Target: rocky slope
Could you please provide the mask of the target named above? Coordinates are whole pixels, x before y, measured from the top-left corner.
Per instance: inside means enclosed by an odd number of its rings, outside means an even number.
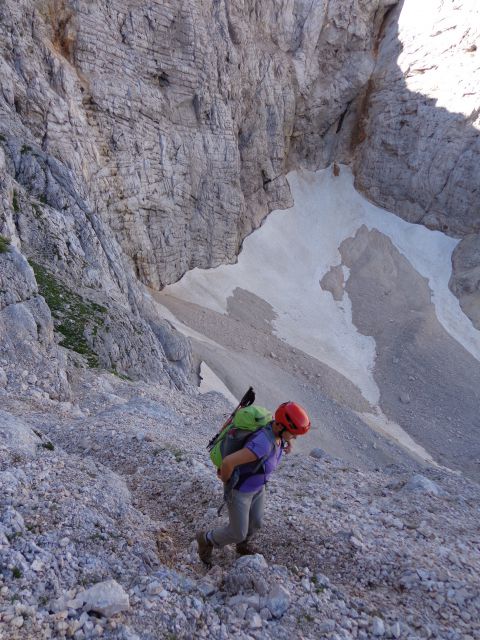
[[[0,536],[0,621],[4,638],[144,638],[343,638],[480,638],[478,575],[478,516],[480,497],[478,486],[452,474],[431,470],[426,477],[395,466],[383,472],[363,472],[314,449],[309,456],[288,457],[270,485],[265,528],[256,541],[262,555],[236,559],[232,549],[217,553],[210,571],[199,562],[193,540],[196,529],[215,522],[221,492],[203,446],[229,409],[219,395],[188,395],[169,388],[122,381],[111,375],[79,371],[72,384],[79,405],[44,400],[17,401],[2,394],[0,438],[1,517]]]
[[[192,359],[188,342],[160,317],[141,291],[139,281],[158,290],[190,269],[234,260],[244,238],[272,210],[292,203],[284,173],[292,167],[320,168],[336,160],[354,164],[358,185],[373,199],[416,221],[466,237],[455,254],[452,286],[472,320],[478,323],[478,115],[440,104],[404,79],[405,64],[424,77],[432,43],[416,49],[420,30],[399,22],[400,10],[410,10],[414,3],[383,0],[176,2],[57,0],[5,0],[0,7],[0,516],[0,638],[107,638],[127,640],[180,637],[247,638],[479,638],[478,486],[450,473],[395,467],[375,472],[364,472],[319,452],[286,460],[271,489],[266,526],[258,541],[264,555],[238,561],[230,549],[218,554],[210,572],[196,558],[193,532],[213,519],[221,492],[202,447],[229,409],[218,395],[200,397],[190,385]],[[453,2],[457,23],[439,27],[438,66],[469,60],[464,99],[476,85],[474,1]],[[432,9],[430,14],[441,25],[445,15]],[[424,119],[437,125],[432,133]]]

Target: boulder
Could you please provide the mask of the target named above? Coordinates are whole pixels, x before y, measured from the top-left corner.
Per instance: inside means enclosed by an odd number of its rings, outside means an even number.
[[[436,483],[431,480],[420,474],[414,474],[406,484],[404,488],[409,491],[415,491],[419,492],[433,495],[438,496],[443,494],[442,490]]]
[[[98,613],[108,618],[116,614],[129,609],[130,605],[128,595],[120,584],[118,584],[115,580],[111,579],[96,584],[80,594],[85,603],[85,610]]]
[[[290,604],[290,594],[286,588],[279,584],[275,584],[271,589],[265,602],[265,605],[275,618],[280,618],[287,610]]]

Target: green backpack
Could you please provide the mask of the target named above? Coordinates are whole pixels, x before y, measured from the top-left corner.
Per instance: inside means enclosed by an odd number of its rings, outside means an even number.
[[[251,405],[237,410],[232,418],[220,432],[209,444],[210,457],[217,470],[221,466],[223,458],[232,453],[242,448],[245,445],[247,438],[260,429],[268,425],[273,419],[272,413],[263,407],[256,405]]]

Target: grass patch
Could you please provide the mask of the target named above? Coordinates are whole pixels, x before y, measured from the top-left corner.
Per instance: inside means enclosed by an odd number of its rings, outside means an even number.
[[[52,442],[48,441],[49,442],[43,443],[40,446],[45,449],[51,451],[52,451],[56,448],[55,447]]]
[[[12,202],[12,206],[15,213],[18,213],[20,209],[18,200],[18,196],[17,191],[14,190],[13,193]]]
[[[167,446],[167,448],[174,457],[177,463],[183,461],[185,456],[185,452],[182,450],[174,446]]]
[[[13,578],[18,579],[22,578],[23,574],[21,570],[18,566],[15,566],[12,571]]]
[[[95,336],[97,330],[104,325],[107,312],[107,308],[87,300],[70,290],[43,267],[30,260],[38,285],[40,294],[44,297],[52,313],[56,330],[64,336],[59,344],[84,356],[89,366],[95,368],[99,366],[98,356],[88,344],[85,335],[88,327]]]
[[[10,243],[10,240],[0,235],[0,253],[5,253],[8,251]]]
[[[41,207],[37,204],[36,203],[32,203],[33,213],[34,211],[34,217],[38,219],[42,217],[43,215],[43,211]]]
[[[127,381],[132,381],[132,378],[125,374],[123,374],[119,372],[115,369],[109,369],[109,372],[122,380]]]

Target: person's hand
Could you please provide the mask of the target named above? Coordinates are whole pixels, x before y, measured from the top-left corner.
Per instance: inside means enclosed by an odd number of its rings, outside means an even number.
[[[231,465],[228,464],[228,461],[224,460],[219,470],[219,476],[222,481],[222,482],[226,484],[230,478],[233,470],[231,466]]]
[[[236,452],[228,455],[223,460],[219,472],[219,477],[224,483],[228,482],[235,468],[240,465],[258,460],[257,455],[245,447]]]
[[[288,454],[292,452],[293,447],[292,444],[294,444],[290,441],[291,442],[286,442],[284,446],[283,451],[286,454]]]

